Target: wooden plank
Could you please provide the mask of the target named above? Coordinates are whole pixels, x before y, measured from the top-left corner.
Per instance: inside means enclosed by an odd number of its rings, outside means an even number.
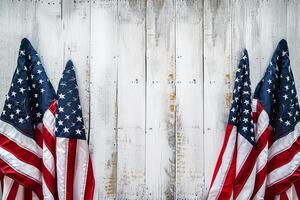
[[[0,78],[1,82],[0,97],[0,108],[2,109],[5,101],[5,97],[9,89],[13,75],[17,65],[18,52],[21,40],[24,36],[31,37],[34,24],[33,23],[29,23],[26,21],[33,21],[34,19],[35,4],[26,2],[8,1],[0,1],[0,38],[1,36],[0,45],[0,63],[1,69]]]
[[[300,88],[300,84],[298,80],[300,80],[300,67],[299,69],[300,64],[300,60],[299,51],[300,45],[298,41],[300,41],[300,15],[299,11],[300,7],[300,2],[296,0],[289,0],[287,4],[287,38],[289,49],[289,55],[292,69],[298,94],[299,97]]]
[[[40,55],[41,59],[49,78],[53,85],[56,91],[63,69],[63,51],[64,53],[63,44],[62,25],[61,4],[61,0],[50,0],[48,1],[36,1],[35,14],[36,12],[35,21],[35,27],[33,27],[33,38],[28,40],[32,40],[35,47]],[[30,2],[33,3],[33,1]]]
[[[278,43],[282,38],[286,38],[287,34],[287,0],[282,0],[278,1],[260,1],[260,30],[261,52],[261,78],[266,70],[266,69],[270,62],[272,56]]]
[[[63,61],[63,69],[67,61],[71,59],[75,67],[76,72],[77,76],[77,80],[81,102],[83,114],[84,122],[86,130],[86,134],[89,134],[89,121],[90,87],[90,62],[89,64],[90,56],[90,0],[81,0],[79,1],[63,1],[62,6],[63,33],[64,48]]]
[[[146,91],[146,163],[146,187],[147,191],[145,199],[175,199],[175,111],[174,107],[175,101],[175,82],[174,84],[175,73],[175,5],[173,0],[151,0],[147,2],[146,31],[147,51],[146,49],[147,58],[146,62],[147,68]]]
[[[95,199],[116,199],[117,161],[117,119],[118,115],[117,100],[117,84],[118,50],[117,46],[118,38],[118,23],[117,0],[110,0],[108,1],[93,1],[91,5],[91,70],[91,81],[90,90],[91,94],[90,117],[91,122],[90,127],[90,145],[92,153],[96,183],[96,188]]]
[[[176,5],[176,199],[204,199],[204,175],[203,132],[203,30],[203,1],[176,0]]]
[[[230,94],[231,90],[230,79],[231,65],[231,28],[230,1],[206,0],[204,2],[204,117],[204,148],[205,170],[205,190],[208,191],[213,171],[223,141],[225,130],[225,126],[227,122],[229,109],[231,98]]]
[[[39,2],[26,0],[20,1],[13,0],[11,1],[0,1],[1,16],[0,25],[1,29],[0,34],[2,38],[0,48],[1,66],[5,67],[0,76],[1,78],[0,103],[0,107],[2,107],[4,102],[4,96],[8,91],[14,70],[15,70],[19,47],[22,38],[27,37],[39,53],[49,77],[53,84],[58,83],[56,76],[57,77],[61,60],[62,50],[60,45],[61,31],[61,12],[59,0],[52,0],[47,2]]]
[[[232,31],[232,48],[231,55],[232,63],[230,77],[230,81],[231,89],[230,93],[231,97],[234,83],[236,69],[241,58],[244,47],[248,50],[250,65],[250,75],[251,79],[252,95],[254,91],[257,84],[260,80],[262,76],[261,71],[261,54],[260,33],[260,5],[259,1],[244,0],[233,0],[231,4]]]
[[[145,80],[146,75],[145,72],[145,8],[146,3],[145,0],[140,1],[132,0],[120,0],[118,3],[119,27],[118,44],[119,51],[118,72],[118,131],[117,140],[118,144],[117,177],[117,199],[143,199],[145,191]]]

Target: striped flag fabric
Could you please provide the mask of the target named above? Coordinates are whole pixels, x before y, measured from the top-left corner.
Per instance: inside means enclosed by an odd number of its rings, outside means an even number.
[[[78,91],[78,87],[76,79],[75,70],[73,63],[68,61],[59,84],[57,95],[58,93],[57,104],[56,135],[56,156],[58,198],[62,200],[91,200],[93,199],[95,183],[94,178],[92,164],[89,152],[83,120],[82,113]]]
[[[266,112],[268,116],[262,117],[257,114],[257,127],[265,131],[257,131],[266,133],[266,135],[258,135],[258,140],[262,141],[257,147],[258,154],[257,161],[257,170],[255,186],[253,193],[252,198],[257,199],[272,199],[277,198],[284,199],[288,199],[289,191],[295,190],[299,190],[299,183],[296,182],[300,180],[300,122],[300,112],[299,103],[296,90],[294,78],[290,64],[288,46],[286,40],[281,40],[278,45],[273,55],[270,63],[263,78],[259,83],[255,91],[254,97],[254,101],[261,112]],[[297,195],[292,198],[297,199]]]
[[[17,67],[14,74],[9,92],[8,92],[3,110],[0,117],[0,168],[4,176],[4,180],[3,199],[44,199],[43,191],[48,188],[49,175],[52,179],[55,179],[55,168],[49,168],[48,162],[43,161],[47,141],[43,138],[45,126],[53,131],[53,123],[44,125],[45,121],[49,122],[46,113],[51,103],[55,101],[55,92],[46,74],[43,66],[37,53],[28,40],[25,37],[21,42],[17,64]],[[47,170],[49,173],[46,178],[43,175]],[[48,189],[51,191],[55,192],[55,190]]]
[[[247,157],[252,156],[255,143],[255,139],[254,124],[252,120],[252,110],[249,63],[249,60],[247,50],[245,50],[239,64],[236,74],[231,107],[225,133],[224,141],[215,168],[207,199],[246,199],[252,194],[255,178],[254,165],[243,165],[247,162]]]

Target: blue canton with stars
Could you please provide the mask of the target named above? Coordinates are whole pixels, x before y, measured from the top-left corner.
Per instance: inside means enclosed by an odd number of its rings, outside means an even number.
[[[34,126],[42,122],[42,118],[44,113],[53,99],[55,98],[55,92],[46,74],[43,66],[37,53],[28,40],[25,37],[21,42],[17,63],[17,67],[14,74],[9,92],[6,96],[5,104],[0,119],[12,125],[24,134],[32,138],[35,138],[34,130]]]
[[[57,125],[56,136],[61,137],[77,139],[81,139],[85,140],[86,139],[81,107],[80,102],[77,83],[76,78],[75,69],[73,63],[70,61],[68,61],[64,70],[63,75],[60,81],[57,93],[58,94],[57,99],[58,97],[57,104],[57,114],[56,127]]]
[[[264,110],[268,113],[270,120],[270,125],[273,127],[275,132],[274,137],[274,141],[284,136],[293,131],[295,126],[299,121],[299,115],[300,113],[298,100],[293,74],[290,65],[289,55],[287,43],[285,40],[281,40],[278,45],[274,53],[270,63],[263,78],[258,85],[255,92],[255,98],[259,99],[263,106]]]
[[[243,53],[243,57],[240,61],[236,74],[235,83],[233,92],[232,105],[230,110],[229,119],[228,123],[236,126],[239,134],[240,134],[245,138],[253,145],[255,144],[255,136],[253,123],[252,119],[251,94],[250,80],[249,67],[249,60],[246,48]]]

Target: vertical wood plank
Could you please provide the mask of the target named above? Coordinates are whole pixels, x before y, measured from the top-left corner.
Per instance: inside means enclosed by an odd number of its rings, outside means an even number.
[[[261,35],[260,33],[261,55],[261,74],[260,78],[261,78],[270,62],[272,56],[278,43],[282,38],[286,38],[287,34],[287,0],[281,0],[277,1],[260,1],[260,29]]]
[[[289,53],[291,65],[293,73],[295,79],[295,83],[297,88],[298,95],[299,97],[300,87],[300,82],[299,84],[300,76],[300,58],[299,53],[300,45],[299,40],[300,42],[300,15],[299,11],[300,7],[300,2],[296,0],[289,0],[287,4],[287,39],[289,47]]]
[[[232,53],[231,51],[232,67],[231,65],[232,70],[230,76],[230,81],[231,89],[230,93],[231,97],[233,88],[236,69],[242,55],[243,49],[247,49],[248,50],[250,65],[250,71],[252,94],[253,94],[257,84],[260,80],[262,76],[261,71],[261,60],[260,58],[261,54],[260,33],[260,1],[242,0],[233,0],[231,5],[232,25]]]
[[[147,195],[145,199],[175,199],[175,111],[174,107],[175,101],[175,85],[174,81],[175,75],[175,5],[173,0],[149,0],[147,3],[146,30],[147,34],[146,38],[147,42],[146,59],[147,68],[146,93],[146,151],[146,183]]]
[[[143,199],[145,191],[145,84],[146,80],[145,63],[145,8],[146,4],[145,0],[140,1],[134,0],[118,0],[119,27],[118,44],[119,51],[118,72],[118,131],[117,140],[118,144],[117,175],[117,199]]]
[[[33,45],[36,47],[37,51],[40,55],[41,59],[49,78],[53,84],[55,91],[58,85],[63,68],[63,51],[64,53],[63,44],[63,38],[61,6],[61,0],[50,0],[48,1],[36,1],[36,5],[35,10],[36,14],[35,18],[36,22],[35,26],[33,28],[34,33],[33,38],[28,39],[33,41]],[[33,3],[34,1],[29,1]]]
[[[204,199],[204,175],[203,132],[203,59],[203,1],[176,0],[176,5],[176,195],[177,199]]]
[[[119,55],[117,46],[118,40],[118,23],[117,0],[111,0],[107,1],[92,1],[91,8],[91,86],[91,104],[90,117],[91,121],[90,128],[90,145],[92,153],[96,183],[96,190],[95,199],[116,199],[117,161],[117,119],[118,115],[117,100],[117,84],[118,78],[117,76],[118,60]]]
[[[1,58],[0,63],[2,72],[0,76],[1,81],[0,100],[0,107],[3,106],[5,96],[8,91],[14,70],[15,70],[19,46],[22,38],[27,37],[39,53],[49,78],[53,84],[58,83],[58,78],[56,78],[58,74],[60,64],[62,60],[61,40],[61,6],[59,0],[50,0],[46,2],[39,2],[26,0],[22,1],[10,0],[12,1],[1,1],[0,4],[1,16],[0,25],[1,29],[0,34],[1,38],[0,53]]]
[[[5,100],[5,96],[9,89],[12,77],[17,65],[18,50],[21,40],[24,36],[28,37],[32,37],[33,33],[33,29],[35,16],[35,3],[24,2],[10,1],[0,1],[0,38],[1,36],[0,45],[0,63],[1,69],[0,78],[1,82],[0,97],[0,107],[2,110]]]
[[[231,98],[230,94],[231,90],[230,82],[231,62],[231,25],[230,2],[232,1],[205,0],[204,3],[204,117],[204,148],[205,170],[205,189],[208,190],[214,168],[224,137],[225,126],[227,122],[228,114]]]
[[[90,87],[90,64],[89,62],[90,50],[90,0],[82,0],[78,1],[63,1],[62,6],[63,33],[64,44],[63,65],[63,70],[66,63],[70,58],[72,60],[75,67],[76,72],[77,76],[77,80],[81,102],[86,133],[89,134],[89,121]]]

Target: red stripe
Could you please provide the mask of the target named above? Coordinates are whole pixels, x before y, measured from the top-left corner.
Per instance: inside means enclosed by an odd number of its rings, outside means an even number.
[[[18,191],[19,185],[18,183],[14,181],[7,196],[6,200],[15,200],[16,198],[17,193]]]
[[[278,154],[271,159],[268,163],[268,173],[272,172],[274,170],[292,162],[293,159],[296,154],[299,153],[300,147],[300,137],[298,137],[298,138],[289,149]],[[266,192],[266,196],[278,195],[292,186],[294,182],[300,179],[300,167],[298,167],[294,173],[287,177],[281,177],[284,178],[284,179],[273,185],[267,188]]]
[[[54,177],[44,164],[43,162],[42,176],[43,174],[44,181],[47,187],[51,193],[52,193],[53,197],[57,197],[56,182],[56,176]],[[52,155],[54,159],[53,164],[54,167],[55,165],[55,138],[52,137],[46,128],[46,127],[43,126],[44,143],[47,147]],[[55,167],[54,170],[56,171]],[[56,175],[56,172],[55,173]]]
[[[232,157],[232,158],[229,169],[228,169],[224,183],[220,193],[218,197],[218,200],[226,200],[230,199],[231,195],[232,195],[233,187],[235,179],[236,173],[236,167],[237,149],[237,139],[235,142],[234,151]],[[238,133],[233,133],[236,134]]]
[[[42,174],[43,174],[44,181],[47,187],[52,194],[53,197],[57,197],[56,184],[56,178],[52,176],[52,175],[49,170],[48,170],[44,164],[43,165],[43,170]]]
[[[273,196],[278,195],[283,192],[287,190],[287,189],[291,187],[291,186],[295,181],[299,180],[300,174],[300,166],[299,166],[294,173],[284,179],[280,181],[275,184],[274,184],[266,189],[266,193],[265,197],[267,198],[271,198]]]
[[[299,153],[300,149],[300,137],[298,137],[296,141],[293,143],[291,147],[280,153],[276,155],[269,161],[268,162],[268,173],[269,173],[278,168],[279,168],[284,165],[290,162],[291,162],[296,154]],[[288,137],[289,135],[285,136]]]
[[[42,148],[43,142],[43,137],[42,132],[37,128],[39,127],[35,127],[34,131],[35,135],[35,140],[37,144],[40,148]]]
[[[256,194],[259,190],[263,184],[265,180],[267,173],[267,165],[265,165],[256,175],[254,190],[253,189],[252,197],[249,199],[253,199]]]
[[[31,152],[21,147],[5,136],[6,135],[0,134],[0,146],[4,149],[12,154],[20,160],[31,165],[32,165],[37,168],[41,171],[41,158],[38,157],[38,156]]]
[[[95,184],[95,181],[93,171],[92,164],[90,156],[89,158],[88,169],[87,174],[85,190],[84,200],[93,200]]]
[[[24,195],[24,200],[32,200],[33,199],[32,194],[32,190],[28,190],[30,189],[24,187],[24,193],[23,197]]]
[[[68,142],[67,167],[66,187],[66,200],[73,200],[73,196],[74,174],[74,170],[76,158],[76,151],[77,143],[77,139],[69,139]]]
[[[257,123],[259,116],[263,110],[263,108],[260,102],[257,100],[256,109],[256,111],[252,113],[253,123]]]
[[[0,180],[1,184],[1,191],[3,191],[3,190],[4,186],[3,188],[4,184],[3,186],[4,182],[4,175],[0,170],[0,178],[1,182]]]
[[[44,180],[45,183],[48,189],[51,193],[55,199],[57,199],[57,195],[56,178],[56,168],[54,167],[55,175],[53,176],[46,166],[45,166],[43,162],[43,169],[42,173]],[[43,125],[42,130],[43,134],[44,144],[45,146],[42,148],[46,148],[49,150],[53,157],[54,160],[53,167],[54,165],[55,167],[56,155],[55,151],[56,152],[55,148],[56,144],[56,138],[52,136],[52,135],[44,124]],[[53,100],[48,109],[54,116],[55,118],[56,106],[56,100]]]
[[[226,129],[223,145],[221,149],[221,151],[218,158],[215,169],[213,175],[210,187],[211,188],[218,173],[222,163],[222,159],[226,148],[231,134],[232,128],[233,130],[233,125],[229,124],[228,124],[226,128]]]
[[[298,199],[300,199],[300,179],[298,180],[294,183],[294,184]]]
[[[258,156],[265,147],[267,145],[269,134],[269,128],[266,128],[257,141],[255,148],[252,149],[244,163],[236,178],[234,188],[234,198],[237,198],[247,181],[256,163],[256,160]],[[259,177],[256,177],[256,181],[257,179]],[[266,175],[265,173],[264,177]]]
[[[256,173],[255,183],[254,188],[251,199],[254,198],[254,197],[259,190],[263,184],[267,175],[267,163],[260,171]],[[259,139],[257,143],[257,148],[258,153],[257,154],[258,156],[268,143],[268,139],[270,135],[271,129],[270,125],[263,133]]]
[[[5,162],[1,159],[0,160],[0,168],[5,175],[27,187],[33,189],[39,198],[39,199],[43,199],[42,187],[41,184],[20,173],[17,171],[16,171]]]
[[[57,101],[54,99],[51,103],[48,108],[48,110],[50,110],[54,116],[55,116],[57,108],[56,107]]]
[[[287,196],[286,192],[283,192],[280,196],[280,200],[289,200],[288,196]]]
[[[44,143],[48,149],[54,157],[55,159],[55,153],[56,137],[55,139],[44,125],[43,124],[43,129]]]

